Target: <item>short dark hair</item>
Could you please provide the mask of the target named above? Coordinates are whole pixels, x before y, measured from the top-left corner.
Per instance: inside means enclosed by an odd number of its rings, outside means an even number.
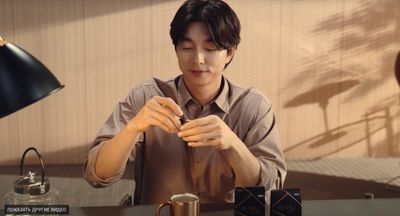
[[[240,23],[238,17],[228,4],[220,0],[186,0],[178,10],[170,25],[170,35],[175,48],[179,42],[183,39],[189,25],[194,22],[202,22],[207,26],[211,36],[211,39],[218,49],[225,49],[236,48],[240,41]]]

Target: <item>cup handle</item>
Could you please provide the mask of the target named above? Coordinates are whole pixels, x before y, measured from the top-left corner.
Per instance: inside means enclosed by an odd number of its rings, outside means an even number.
[[[160,216],[160,212],[161,208],[162,208],[167,205],[170,205],[171,207],[171,203],[172,202],[169,201],[165,202],[159,205],[156,210],[156,216]]]

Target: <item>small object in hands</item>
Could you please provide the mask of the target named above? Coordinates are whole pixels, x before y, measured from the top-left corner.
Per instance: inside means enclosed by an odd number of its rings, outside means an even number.
[[[295,188],[297,189],[290,189],[272,190],[271,193],[271,200],[270,215],[273,216],[283,216],[281,215],[290,216],[301,216],[302,211],[301,204],[301,196],[300,189]]]
[[[263,187],[236,187],[235,190],[234,213],[235,216],[240,216],[244,215],[249,216],[264,216],[265,214],[265,188]]]
[[[166,97],[167,97],[171,98],[174,102],[178,104],[178,97],[177,88],[178,87],[174,88],[166,83],[156,78],[154,78],[154,80],[157,85],[157,86],[164,95]],[[185,114],[184,112],[180,119],[182,125],[187,122],[187,118]],[[177,84],[175,80],[175,84],[177,87]]]
[[[180,121],[181,125],[185,125],[184,124],[189,122],[190,120],[185,117],[185,115],[183,115],[180,117]]]
[[[172,195],[169,201],[167,201],[159,205],[159,206],[156,210],[156,216],[160,216],[160,211],[164,206],[169,205],[170,207],[170,215],[173,216],[199,216],[199,211],[200,213],[199,206],[199,197],[193,194],[189,193],[183,193],[185,194],[180,194]]]

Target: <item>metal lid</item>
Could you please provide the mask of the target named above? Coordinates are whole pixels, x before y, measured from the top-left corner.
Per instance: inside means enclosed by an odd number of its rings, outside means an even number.
[[[43,160],[41,154],[33,147],[29,147],[31,148],[26,149],[21,159],[20,168],[20,178],[15,181],[14,186],[14,192],[19,193],[17,194],[38,195],[42,195],[48,192],[50,188],[50,185],[47,177],[45,177],[45,173]],[[39,158],[41,166],[41,178],[37,177],[35,173],[29,171],[27,175],[23,175],[23,170],[24,160],[27,153],[31,150],[35,152]]]
[[[37,195],[42,195],[48,192],[50,188],[50,184],[49,183],[48,178],[45,178],[43,182],[41,178],[40,178],[36,176],[36,173],[29,172],[26,176],[22,176],[14,182],[14,192],[19,193],[17,194]]]

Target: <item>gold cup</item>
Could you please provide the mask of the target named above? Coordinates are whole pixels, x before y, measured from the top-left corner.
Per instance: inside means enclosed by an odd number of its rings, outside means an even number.
[[[160,216],[160,210],[165,206],[169,205],[170,207],[170,216],[199,216],[199,197],[193,194],[189,193],[185,193],[183,194],[178,194],[171,196],[170,200],[160,204],[156,210],[156,216]]]

